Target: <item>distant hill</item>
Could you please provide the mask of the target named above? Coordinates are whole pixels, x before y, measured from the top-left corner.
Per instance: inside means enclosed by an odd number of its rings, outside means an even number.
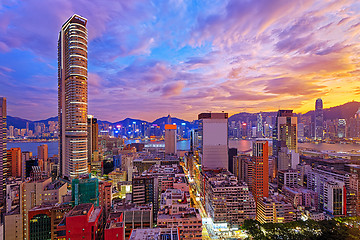
[[[350,119],[348,118],[353,117],[360,107],[360,102],[352,101],[354,102],[349,102],[342,105],[324,109],[324,119],[329,120],[341,118]],[[57,116],[46,119],[45,120],[33,121],[17,117],[7,116],[7,126],[13,126],[16,128],[21,129],[26,128],[26,123],[29,122],[29,130],[34,130],[35,123],[44,123],[47,127],[49,121],[59,121]],[[156,124],[163,128],[166,123],[167,125],[168,116],[163,117],[159,118],[152,122],[148,122],[143,120],[137,119],[127,118],[123,120],[112,123],[113,122],[98,120],[99,125],[103,124],[116,125],[130,125],[134,122],[138,123]],[[229,122],[236,121],[240,121],[251,122],[255,123],[257,120],[257,113],[250,113],[243,112],[232,115],[229,119]],[[192,128],[193,126],[197,125],[197,120],[193,123],[175,117],[171,117],[172,122],[178,125],[185,124],[188,128]],[[264,121],[269,115],[272,119],[276,116],[277,112],[261,112]],[[312,116],[314,113],[314,111],[310,111],[304,114],[297,114],[304,116]]]
[[[353,117],[360,107],[360,102],[352,101],[354,102],[349,102],[342,105],[337,106],[329,108],[326,108],[322,111],[324,111],[324,118],[325,120],[342,119],[340,118],[348,119],[352,117]],[[312,116],[314,113],[314,111],[310,111],[304,114],[306,116]]]
[[[324,120],[330,120],[342,118],[347,119],[354,116],[357,111],[360,107],[360,102],[358,102],[352,101],[354,102],[349,102],[342,105],[324,109]],[[239,121],[250,122],[250,121],[254,123],[257,121],[257,114],[259,113],[249,113],[244,112],[236,114],[235,114],[230,117],[229,118],[229,122],[234,121]],[[267,116],[276,117],[277,113],[278,112],[262,112],[262,116],[263,120],[265,120]],[[313,110],[303,114],[297,114],[297,116],[313,116],[314,112]]]

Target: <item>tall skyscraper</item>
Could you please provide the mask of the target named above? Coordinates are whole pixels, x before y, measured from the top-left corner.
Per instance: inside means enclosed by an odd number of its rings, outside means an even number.
[[[202,113],[198,115],[199,123],[200,150],[201,156],[201,168],[214,169],[218,168],[229,169],[228,164],[228,113]]]
[[[91,115],[88,115],[88,119],[87,121],[88,125],[87,129],[88,133],[88,163],[90,164],[92,160],[94,152],[99,150],[98,145],[98,135],[99,129],[97,121],[97,118],[95,118]]]
[[[63,25],[59,34],[58,47],[58,107],[59,129],[59,141],[60,175],[69,178],[73,178],[88,172],[87,131],[87,104],[88,100],[87,91],[87,36],[86,19],[77,15],[73,15]]]
[[[315,139],[320,139],[320,141],[323,137],[323,121],[324,123],[323,114],[323,103],[321,98],[319,98],[316,100],[315,107]]]
[[[7,135],[6,120],[7,115],[6,106],[6,98],[4,97],[0,97],[0,205],[4,204],[6,188],[5,181],[8,172],[7,151],[7,138],[6,140]]]
[[[292,163],[291,154],[288,153],[292,150],[295,153],[297,153],[297,117],[294,117],[293,110],[279,110],[277,115],[273,138],[273,154],[277,159],[276,170],[285,170],[292,167]]]
[[[268,141],[254,141],[253,144],[253,161],[252,173],[251,190],[256,202],[258,198],[268,197],[269,189],[269,171],[268,148]]]
[[[338,138],[345,138],[346,136],[346,120],[344,119],[339,119],[338,122],[337,130],[337,134]]]

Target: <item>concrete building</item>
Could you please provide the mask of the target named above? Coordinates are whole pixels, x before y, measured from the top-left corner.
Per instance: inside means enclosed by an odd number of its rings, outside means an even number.
[[[216,228],[216,225],[226,223],[229,228],[236,228],[241,226],[245,219],[255,219],[256,214],[255,211],[255,201],[247,185],[238,181],[235,176],[228,171],[224,170],[210,170],[208,171],[203,171],[201,175],[201,181],[203,184],[202,189],[205,208],[206,212],[213,222]]]
[[[109,215],[108,219],[117,219],[123,216],[123,220],[125,227],[125,235],[127,240],[130,235],[132,230],[140,228],[152,228],[154,223],[153,216],[153,209],[152,204],[147,204],[143,205],[130,203],[126,203],[123,201],[118,202],[114,202],[113,210]]]
[[[109,218],[106,223],[104,230],[104,240],[125,240],[125,227],[123,219],[123,214],[121,214],[120,217],[116,218]]]
[[[7,132],[6,119],[7,115],[6,102],[6,98],[2,97],[0,97],[0,205],[3,205],[5,201],[5,196],[6,188],[5,181],[7,177],[7,175],[9,171],[9,164],[7,160]]]
[[[346,215],[346,199],[345,186],[344,182],[338,181],[334,180],[336,181],[328,181],[324,183],[324,196],[323,209],[329,213],[334,216],[342,216]]]
[[[87,135],[88,141],[88,160],[89,166],[94,159],[94,153],[98,151],[99,151],[98,142],[98,137],[99,127],[97,122],[97,118],[95,118],[91,115],[88,115],[87,122],[87,127],[88,137]]]
[[[103,239],[103,212],[101,207],[96,207],[90,203],[85,203],[76,206],[64,217],[57,227],[57,235],[58,239],[89,239],[98,240]]]
[[[12,148],[9,150],[7,150],[7,160],[8,160],[10,164],[9,171],[10,174],[7,176],[11,176],[17,178],[17,177],[21,177],[22,173],[22,160],[21,149],[19,148]]]
[[[110,212],[112,204],[112,183],[110,182],[99,181],[99,207],[100,205],[103,209],[105,217],[106,215],[107,217]]]
[[[30,232],[31,230],[29,226],[29,211],[33,208],[40,205],[45,204],[51,204],[62,203],[62,196],[67,194],[67,184],[57,180],[53,182],[51,178],[35,180],[31,179],[20,184],[20,214],[22,221],[21,221],[23,232],[23,240],[30,240]]]
[[[315,121],[314,120],[315,126],[315,132],[314,130],[315,135],[315,139],[319,140],[323,139],[323,126],[324,122],[323,111],[323,103],[321,98],[319,98],[316,100],[315,107],[315,112],[314,110],[315,117],[314,115]]]
[[[165,154],[169,154],[176,155],[177,151],[177,126],[172,124],[166,124],[165,127]]]
[[[57,226],[61,221],[66,213],[72,210],[72,206],[68,204],[44,204],[40,206],[37,206],[29,210],[29,220],[28,225],[30,229],[30,239],[57,239]]]
[[[152,240],[163,240],[167,239],[176,240],[181,240],[178,228],[153,228],[151,229],[134,229],[131,233],[129,240],[147,240],[151,239]]]
[[[289,170],[280,170],[278,173],[278,190],[281,194],[282,190],[282,188],[285,186],[292,188],[296,188],[298,185],[298,174],[297,170],[291,169],[287,169]]]
[[[160,208],[158,213],[157,224],[158,227],[166,228],[179,227],[180,239],[202,239],[202,219],[200,215],[198,210],[190,207],[190,202],[185,192],[179,189],[168,189],[161,195]]]
[[[59,34],[58,47],[58,107],[59,129],[59,147],[60,169],[60,175],[70,179],[82,174],[88,173],[87,130],[87,104],[88,100],[87,87],[87,44],[88,40],[86,24],[88,20],[77,15],[72,15],[63,25]]]
[[[281,157],[281,153],[287,155],[289,150],[293,150],[297,153],[297,117],[294,117],[292,110],[279,110],[277,115],[276,122],[274,130],[273,143],[273,153],[277,158],[277,170],[285,170],[291,167],[291,160],[287,157]]]
[[[279,197],[275,196],[271,196],[267,198],[262,198],[258,199],[257,204],[256,215],[256,219],[261,223],[281,223],[290,222],[296,220],[296,216],[295,211],[293,207],[290,203],[287,203]]]
[[[337,137],[341,139],[341,138],[345,138],[346,136],[346,119],[340,119],[338,120],[337,129]]]
[[[218,168],[229,169],[228,166],[228,113],[201,113],[198,117],[199,121],[200,149],[201,165],[202,169],[214,169]]]
[[[308,188],[318,193],[319,197],[319,208],[335,216],[357,216],[357,207],[358,203],[357,200],[358,196],[357,189],[357,177],[354,175],[346,172],[333,169],[329,169],[325,167],[318,167],[309,172],[307,182],[308,180],[307,188]]]
[[[268,197],[269,193],[269,171],[268,148],[268,141],[254,141],[253,144],[253,149],[252,166],[251,171],[252,169],[252,179],[250,188],[256,202],[258,198],[264,197]]]
[[[4,232],[4,236],[6,240],[14,240],[23,239],[23,221],[22,214],[20,214],[20,207],[18,206],[10,212],[7,213],[4,218]]]
[[[38,146],[37,150],[38,154],[37,157],[38,157],[38,161],[42,163],[38,165],[40,166],[42,171],[49,172],[48,165],[48,146],[47,144],[43,144],[39,146]]]

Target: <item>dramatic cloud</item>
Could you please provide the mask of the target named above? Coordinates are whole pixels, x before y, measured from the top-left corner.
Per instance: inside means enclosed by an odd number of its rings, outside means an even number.
[[[88,63],[89,113],[103,120],[115,121],[126,117],[143,118],[149,121],[169,113],[192,121],[202,111],[227,111],[231,114],[241,111],[272,111],[280,107],[291,108],[300,113],[313,109],[315,98],[322,97],[326,108],[353,100],[359,100],[358,82],[360,70],[360,2],[356,0],[247,0],[185,1],[135,0],[131,1],[71,0],[28,0],[24,1],[1,1],[0,6],[0,95],[8,98],[8,114],[35,120],[57,115],[57,44],[59,31],[63,23],[75,13],[88,19],[89,46]]]

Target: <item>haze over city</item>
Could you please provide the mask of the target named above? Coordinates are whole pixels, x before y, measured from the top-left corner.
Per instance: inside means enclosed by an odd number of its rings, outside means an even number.
[[[89,87],[89,113],[106,120],[113,121],[128,117],[152,120],[169,113],[187,120],[195,119],[200,111],[225,111],[231,115],[238,112],[276,111],[280,108],[290,108],[297,112],[305,112],[313,109],[316,98],[321,97],[326,108],[359,99],[360,90],[358,86],[359,62],[359,43],[360,25],[359,21],[360,3],[356,1],[314,1],[310,0],[296,1],[273,0],[268,1],[88,1],[3,1],[0,6],[0,95],[8,97],[8,115],[34,120],[43,119],[57,115],[57,40],[60,27],[72,14],[76,13],[88,19],[89,39],[88,75]]]

